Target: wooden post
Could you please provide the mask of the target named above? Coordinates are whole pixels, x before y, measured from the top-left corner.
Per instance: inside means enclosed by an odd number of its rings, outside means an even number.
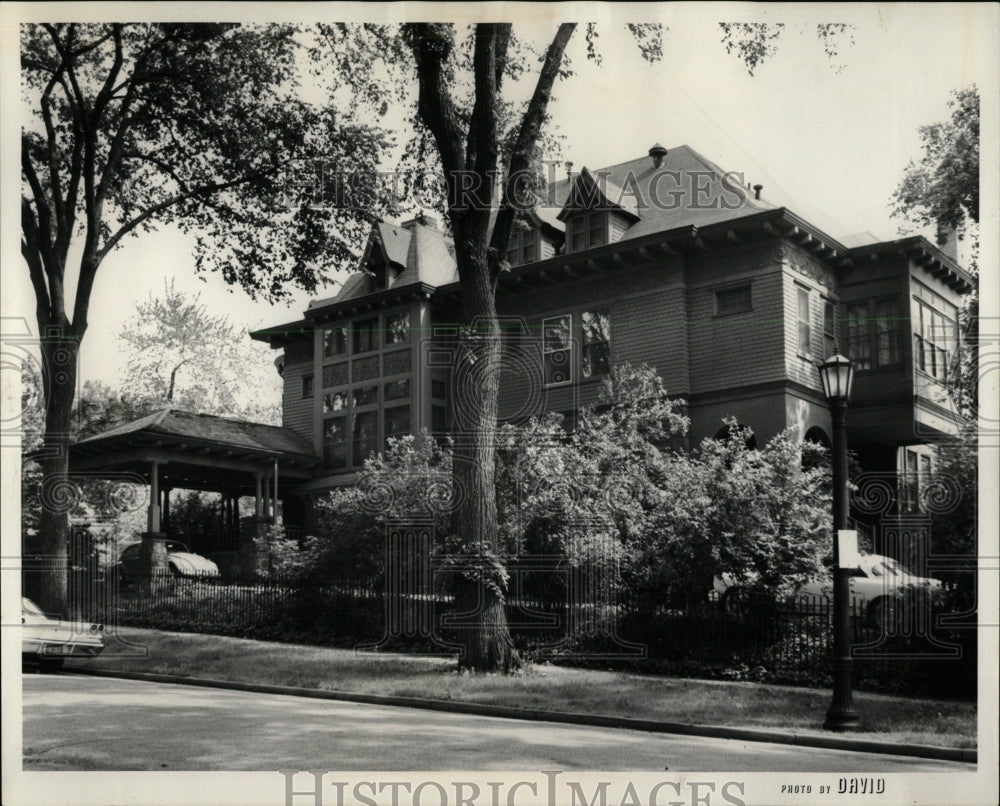
[[[163,492],[162,515],[161,519],[163,528],[165,532],[170,526],[170,496],[171,488],[167,487],[164,487]]]
[[[159,487],[158,468],[159,462],[153,461],[151,464],[150,487],[150,500],[148,522],[148,531],[151,533],[160,533]]]
[[[278,522],[278,505],[279,483],[279,473],[278,460],[274,459],[274,502],[273,513],[276,525]]]
[[[262,489],[262,475],[259,473],[255,473],[255,516],[259,519],[263,514]]]

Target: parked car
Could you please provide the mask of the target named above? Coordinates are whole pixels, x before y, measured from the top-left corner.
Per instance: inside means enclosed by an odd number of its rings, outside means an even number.
[[[220,573],[218,566],[212,560],[191,552],[184,543],[172,540],[166,540],[167,562],[170,573],[177,576],[190,577],[218,577]],[[141,551],[142,546],[141,541],[129,544],[122,552],[118,565],[121,578],[126,579],[130,577],[141,576],[146,572],[142,564]]]
[[[916,576],[894,559],[883,555],[867,554],[860,557],[860,574],[850,578],[851,600],[857,610],[861,610],[873,625],[883,628],[895,622],[908,593],[929,593],[941,588],[940,580]],[[798,610],[832,603],[833,591],[832,574],[828,571],[821,577],[811,579],[794,591],[793,600]],[[747,607],[745,589],[730,575],[726,574],[714,580],[714,588],[719,597],[720,604],[727,613],[739,613]]]
[[[68,622],[47,617],[42,610],[28,598],[22,598],[22,661],[36,663],[42,671],[47,671],[59,669],[67,657],[93,657],[101,653],[104,647],[103,636],[104,625],[84,622]]]

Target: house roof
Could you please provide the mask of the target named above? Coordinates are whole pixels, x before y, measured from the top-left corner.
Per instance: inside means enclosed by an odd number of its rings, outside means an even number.
[[[756,198],[742,186],[742,176],[724,170],[686,144],[668,150],[657,168],[649,155],[592,171],[584,167],[579,175],[562,178],[549,188],[549,210],[558,207],[558,218],[565,219],[568,212],[566,206],[580,177],[589,175],[613,205],[629,211],[639,218],[623,233],[621,241],[689,225],[701,227],[754,214],[766,210],[776,209],[774,205]]]
[[[78,441],[73,446],[91,446],[128,436],[153,434],[258,452],[300,455],[312,457],[314,453],[311,443],[292,431],[285,428],[206,414],[193,413],[167,407],[144,417],[117,426],[104,432]]]
[[[453,241],[434,226],[415,221],[405,228],[380,222],[373,230],[372,238],[377,237],[384,246],[387,259],[400,269],[398,274],[388,274],[388,289],[398,290],[423,285],[436,287],[456,282],[458,278]],[[366,271],[360,271],[349,276],[335,296],[309,302],[308,312],[346,303],[366,296],[381,289],[375,289],[372,273]]]
[[[615,243],[654,237],[696,238],[698,233],[727,226],[752,226],[755,221],[774,216],[793,229],[813,230],[834,254],[878,248],[880,239],[868,232],[837,242],[785,208],[758,198],[744,183],[742,174],[728,172],[686,144],[668,150],[657,144],[647,155],[599,169],[582,168],[579,173],[559,179],[548,186],[546,198],[527,215],[531,220],[561,232],[574,204],[586,205],[585,209],[611,209],[626,213],[627,226]],[[332,316],[364,299],[369,300],[404,291],[427,294],[446,286],[452,289],[458,281],[454,243],[420,216],[401,225],[381,221],[373,227],[365,253],[366,260],[373,242],[380,243],[388,262],[398,270],[386,272],[387,287],[376,288],[372,273],[362,270],[350,276],[336,295],[309,303],[305,323],[318,317]],[[295,338],[298,322],[255,333],[253,337],[271,341],[273,347]],[[941,263],[956,286],[966,286],[968,278],[961,268],[946,259]],[[935,261],[941,256],[927,252]]]

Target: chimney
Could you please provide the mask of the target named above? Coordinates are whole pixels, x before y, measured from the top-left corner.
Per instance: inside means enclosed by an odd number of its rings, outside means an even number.
[[[658,168],[661,166],[663,159],[668,153],[667,149],[659,143],[656,143],[649,149],[648,154],[652,159],[654,168]]]
[[[758,183],[758,184],[753,185],[754,194],[755,200],[760,200],[763,187],[763,185]]]
[[[421,211],[414,218],[401,222],[399,226],[404,229],[411,230],[418,224],[429,227],[436,230],[438,222],[435,217],[428,215]]]
[[[574,163],[571,161],[566,161],[565,164],[567,178],[572,178],[572,170]]]
[[[957,263],[958,261],[958,249],[957,245],[958,237],[957,229],[953,227],[943,227],[938,229],[937,236],[938,247],[946,256]]]

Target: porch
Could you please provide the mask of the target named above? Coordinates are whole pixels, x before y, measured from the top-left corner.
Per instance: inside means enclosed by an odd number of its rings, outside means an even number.
[[[147,486],[149,493],[145,531],[142,535],[144,561],[151,571],[166,568],[166,536],[182,540],[192,552],[215,559],[223,573],[254,571],[266,564],[267,558],[258,556],[254,542],[270,525],[287,521],[289,531],[301,526],[304,507],[292,490],[311,478],[320,461],[307,441],[286,428],[167,408],[70,445],[70,474]],[[173,490],[193,490],[219,494],[218,527],[196,534],[177,535],[173,527],[170,501]],[[249,516],[241,512],[241,499],[252,499]]]

